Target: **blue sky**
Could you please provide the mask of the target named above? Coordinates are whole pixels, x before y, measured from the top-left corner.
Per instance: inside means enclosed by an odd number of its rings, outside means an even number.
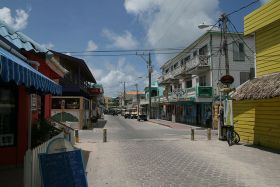
[[[142,90],[147,82],[147,68],[144,60],[137,55],[112,57],[80,56],[90,53],[74,53],[77,52],[83,52],[87,50],[117,50],[185,47],[206,31],[198,30],[197,25],[203,22],[210,23],[215,23],[220,14],[223,12],[229,13],[253,1],[251,0],[137,0],[47,0],[0,0],[0,17],[10,25],[26,34],[39,43],[45,45],[47,48],[62,52],[70,52],[69,55],[84,59],[92,71],[98,82],[103,84],[106,95],[115,96],[122,91],[121,81],[127,81],[128,89],[136,89],[132,84],[139,83]],[[263,0],[229,17],[239,30],[243,31],[243,17],[267,1]],[[175,55],[153,55],[152,58],[154,69],[153,75],[154,79],[159,76],[159,66]]]

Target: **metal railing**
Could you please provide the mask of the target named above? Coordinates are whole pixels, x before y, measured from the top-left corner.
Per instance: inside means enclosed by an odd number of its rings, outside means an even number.
[[[197,56],[186,63],[186,71],[188,71],[200,66],[209,66],[209,59],[207,55],[199,55]]]

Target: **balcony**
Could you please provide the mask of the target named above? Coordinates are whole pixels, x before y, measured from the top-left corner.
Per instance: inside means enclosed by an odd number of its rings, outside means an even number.
[[[198,86],[196,87],[189,88],[183,89],[176,89],[171,92],[168,93],[168,100],[169,102],[184,101],[194,101],[199,99],[200,98],[212,98],[212,87],[210,86]]]
[[[169,84],[173,81],[175,81],[179,79],[175,79],[173,75],[173,72],[170,72],[166,74],[160,76],[158,80],[160,85]]]
[[[209,70],[210,68],[210,63],[209,56],[205,55],[199,55],[197,56],[186,63],[186,70],[189,74],[193,74],[196,75],[204,72]]]
[[[187,69],[186,65],[181,65],[183,66],[180,66],[176,69],[173,71],[174,78],[179,79],[186,78],[190,78],[191,76],[192,75],[185,70]]]

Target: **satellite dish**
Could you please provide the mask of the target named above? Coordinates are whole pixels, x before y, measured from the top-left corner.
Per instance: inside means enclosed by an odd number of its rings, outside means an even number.
[[[64,152],[73,151],[75,150],[71,143],[67,140],[63,138],[57,138],[55,139],[50,142],[49,142],[46,153],[49,154]]]

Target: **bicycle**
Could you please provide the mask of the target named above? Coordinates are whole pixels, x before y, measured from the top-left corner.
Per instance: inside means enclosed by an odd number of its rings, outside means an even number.
[[[239,143],[240,139],[240,137],[238,133],[234,130],[234,126],[228,126],[227,129],[227,141],[229,146],[233,146],[231,145]]]

